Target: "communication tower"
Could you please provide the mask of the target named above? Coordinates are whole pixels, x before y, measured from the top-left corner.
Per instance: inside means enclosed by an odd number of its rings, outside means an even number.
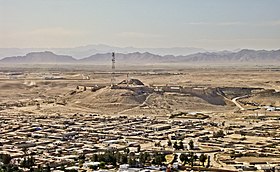
[[[116,61],[115,57],[115,53],[113,51],[112,53],[112,69],[111,82],[111,86],[114,86],[116,84],[115,73],[115,61]]]

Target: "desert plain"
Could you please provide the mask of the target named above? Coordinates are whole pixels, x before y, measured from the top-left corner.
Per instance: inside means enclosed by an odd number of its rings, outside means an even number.
[[[84,119],[94,116],[100,118],[100,124],[107,120],[106,127],[111,126],[110,121],[116,122],[118,118],[125,117],[132,120],[149,118],[159,125],[168,126],[167,129],[156,126],[152,128],[145,127],[156,132],[152,134],[146,135],[137,134],[137,137],[143,137],[151,139],[150,141],[142,141],[138,142],[143,150],[174,151],[166,145],[169,137],[179,135],[184,144],[188,145],[189,141],[193,140],[196,148],[193,152],[200,153],[207,153],[211,159],[211,167],[215,168],[235,171],[239,169],[256,171],[271,168],[276,168],[280,161],[280,68],[273,66],[262,67],[256,66],[245,66],[241,67],[229,66],[206,66],[202,67],[192,66],[185,67],[167,66],[153,66],[119,66],[113,75],[109,66],[26,66],[15,67],[3,66],[0,71],[0,97],[1,133],[2,139],[9,139],[5,135],[8,129],[14,128],[5,124],[20,126],[22,121],[40,126],[40,117],[59,119],[49,122],[54,125],[62,123],[60,121],[73,120],[82,125]],[[119,127],[108,129],[109,134],[113,134]],[[24,141],[34,141],[33,137],[24,137]],[[219,131],[223,131],[223,136],[214,136]],[[158,142],[163,146],[160,148],[153,145]],[[2,151],[10,151],[2,147]],[[142,124],[137,123],[136,128]],[[130,129],[134,129],[132,124]]]

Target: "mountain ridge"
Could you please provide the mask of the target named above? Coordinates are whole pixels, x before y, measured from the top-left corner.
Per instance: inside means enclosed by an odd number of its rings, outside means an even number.
[[[160,63],[164,64],[171,63],[201,64],[225,64],[230,63],[235,64],[275,64],[280,63],[280,50],[258,50],[242,49],[241,51],[235,52],[226,51],[214,52],[197,53],[189,55],[183,56],[166,55],[164,56],[153,54],[149,52],[139,53],[141,52],[125,53],[116,53],[117,63],[122,64],[147,64]],[[43,52],[33,52],[29,53],[24,56],[18,56],[6,57],[1,60],[0,59],[0,63],[21,64],[86,64],[104,64],[111,65],[111,53],[99,53],[80,59],[78,59],[68,55],[57,55],[52,52],[48,51]]]
[[[158,55],[162,55],[162,56],[171,54],[176,55],[187,55],[200,52],[204,52],[208,51],[202,48],[190,47],[182,47],[160,48],[148,48],[126,47],[121,47],[113,46],[102,44],[98,44],[96,45],[88,45],[70,48],[0,48],[0,59],[4,57],[17,56],[23,56],[28,53],[31,52],[51,51],[57,54],[66,54],[78,58],[76,59],[80,59],[91,56],[91,55],[101,53],[105,53],[115,51],[121,53],[125,53],[142,52],[140,53],[149,52]]]

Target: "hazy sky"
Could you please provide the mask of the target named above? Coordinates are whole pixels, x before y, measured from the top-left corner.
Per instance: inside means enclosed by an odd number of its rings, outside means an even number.
[[[267,49],[280,49],[280,0],[0,0],[0,47],[44,47],[48,48],[81,46],[91,44],[107,44],[117,46],[152,47],[174,47],[178,46],[183,47],[197,47],[209,49],[227,49],[244,48]]]

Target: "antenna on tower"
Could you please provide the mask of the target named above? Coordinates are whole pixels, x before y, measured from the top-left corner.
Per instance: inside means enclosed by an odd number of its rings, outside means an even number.
[[[112,69],[111,82],[111,86],[113,86],[117,83],[114,82],[116,82],[115,75],[115,61],[116,61],[115,57],[115,53],[113,51],[112,53]]]

